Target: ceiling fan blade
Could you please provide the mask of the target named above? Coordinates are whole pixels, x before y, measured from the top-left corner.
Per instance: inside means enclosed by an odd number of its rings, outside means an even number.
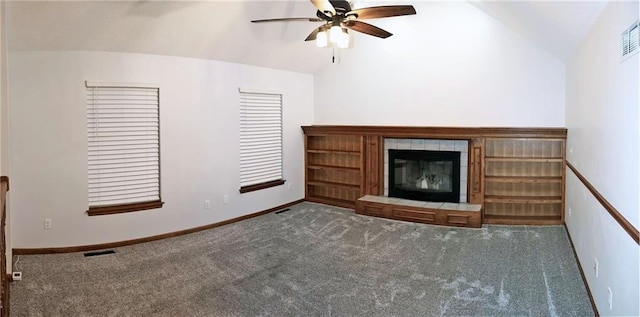
[[[250,22],[254,23],[275,22],[291,22],[296,21],[317,22],[324,22],[325,20],[318,18],[277,18],[273,19],[269,19],[253,20]]]
[[[313,30],[308,36],[305,40],[306,41],[311,41],[316,40],[317,34],[320,32],[327,30],[329,28],[327,25],[323,25]]]
[[[310,0],[315,7],[321,12],[328,16],[330,16],[326,13],[329,12],[332,16],[336,14],[336,11],[334,7],[330,2],[329,0]]]
[[[380,6],[363,8],[350,11],[345,15],[356,15],[358,19],[372,19],[390,17],[408,15],[412,15],[416,14],[415,8],[410,5],[397,5],[393,6]]]
[[[350,20],[342,23],[342,26],[355,31],[382,38],[387,38],[393,34],[382,29],[367,23],[354,20]]]

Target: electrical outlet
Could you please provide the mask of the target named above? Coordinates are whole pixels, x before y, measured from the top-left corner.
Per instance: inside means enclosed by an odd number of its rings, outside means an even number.
[[[204,209],[210,209],[210,200],[204,200]]]
[[[22,280],[22,272],[18,271],[12,273],[12,280],[14,281],[18,281]]]
[[[610,310],[612,310],[613,297],[612,296],[612,291],[610,287],[608,287],[608,301]]]
[[[570,207],[568,207],[568,215],[571,216],[572,212],[572,208]]]
[[[569,149],[569,153],[571,157],[573,154],[573,148],[572,145]]]
[[[44,229],[47,230],[51,230],[52,228],[52,220],[48,218],[44,219]]]
[[[225,195],[227,194],[223,195],[223,204],[225,205],[229,204],[229,195]]]
[[[597,259],[598,258],[594,259],[594,266],[593,268],[595,272],[595,277],[598,278],[599,274],[599,263]]]

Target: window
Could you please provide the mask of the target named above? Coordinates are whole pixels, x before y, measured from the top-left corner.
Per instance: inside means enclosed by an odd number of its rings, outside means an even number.
[[[639,39],[639,26],[638,22],[634,22],[630,27],[621,34],[621,56],[623,60],[630,56],[638,51]]]
[[[159,89],[120,85],[94,84],[86,82],[88,154],[88,194],[89,208],[87,212],[90,216],[136,211],[161,207],[160,184]]]
[[[240,192],[243,193],[284,184],[283,174],[282,127],[282,94],[247,91],[240,89]]]

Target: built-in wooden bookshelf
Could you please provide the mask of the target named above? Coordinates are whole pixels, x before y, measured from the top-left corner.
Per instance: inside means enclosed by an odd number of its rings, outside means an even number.
[[[502,224],[523,223],[558,224],[563,222],[564,162],[564,139],[510,138],[487,138],[485,142],[484,207],[483,223],[498,223]]]
[[[565,152],[566,128],[460,128],[426,127],[360,126],[304,126],[305,138],[305,196],[306,200],[350,208],[354,208],[358,199],[365,195],[383,195],[384,179],[384,138],[434,139],[449,140],[469,140],[467,180],[467,203],[482,204],[482,223],[511,224],[562,224],[564,217]]]
[[[351,208],[355,208],[355,201],[363,195],[364,155],[364,141],[362,136],[354,135],[312,135],[306,135],[306,183],[305,194],[307,200]]]

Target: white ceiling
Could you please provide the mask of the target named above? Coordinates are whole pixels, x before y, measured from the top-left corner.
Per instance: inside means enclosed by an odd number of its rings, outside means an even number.
[[[593,1],[471,1],[470,3],[492,16],[513,30],[536,44],[558,58],[566,62],[572,52],[576,49],[607,2],[603,1],[591,0]]]
[[[308,0],[272,1],[222,1],[218,0],[201,2],[189,1],[12,1],[6,3],[6,13],[8,46],[10,51],[25,50],[94,50],[142,53],[189,57],[218,60],[309,73],[315,73],[330,61],[332,53],[330,49],[320,49],[315,47],[313,42],[303,42],[304,38],[320,23],[300,22],[253,24],[249,20],[280,17],[315,17],[315,8]],[[566,61],[606,3],[599,1],[472,1],[474,5],[561,60]],[[377,5],[404,4],[420,4],[410,0],[376,1],[361,1],[352,3],[355,8]],[[390,19],[420,19],[419,9],[416,16],[392,18]]]

